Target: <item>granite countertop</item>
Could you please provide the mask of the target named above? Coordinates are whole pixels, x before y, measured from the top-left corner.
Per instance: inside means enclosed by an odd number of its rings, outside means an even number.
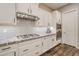
[[[7,41],[0,42],[0,47],[9,45],[14,44],[20,43],[26,41],[34,40],[35,39],[44,37],[52,35],[56,35],[56,33],[50,33],[46,34],[42,34],[39,36],[31,38],[24,39],[20,39],[16,37],[11,38],[6,40]]]

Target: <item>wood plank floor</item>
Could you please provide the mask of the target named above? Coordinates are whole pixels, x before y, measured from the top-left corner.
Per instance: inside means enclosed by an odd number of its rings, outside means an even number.
[[[41,55],[42,56],[79,56],[79,49],[76,48],[72,46],[64,44],[61,44],[53,48]]]

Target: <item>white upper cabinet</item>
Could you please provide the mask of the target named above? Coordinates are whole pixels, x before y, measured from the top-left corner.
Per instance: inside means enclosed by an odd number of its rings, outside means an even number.
[[[62,24],[61,23],[61,12],[57,10],[56,10],[52,12],[52,24],[55,29],[56,27],[56,23]]]
[[[19,12],[23,12],[28,13],[29,3],[17,3],[16,6],[16,11]]]
[[[53,10],[53,14],[52,12],[54,22],[59,23],[61,23],[61,12],[57,10],[55,10],[54,12]]]
[[[44,27],[48,26],[48,22],[49,23],[51,27],[52,25],[52,14],[49,12],[40,8],[39,7],[39,3],[18,3],[17,5],[16,3],[16,8],[17,12],[23,12],[37,16],[40,18],[39,20],[35,22],[35,26],[46,26]]]
[[[37,21],[36,26],[43,26],[47,27],[49,22],[50,26],[52,23],[51,19],[53,19],[49,17],[52,17],[51,13],[39,8],[40,9],[36,9],[39,11],[35,11],[35,14],[41,19]]]
[[[36,9],[38,10],[33,12],[36,12],[34,14],[38,16],[40,18],[37,22],[36,20],[36,24],[34,25],[39,26],[44,26],[45,25],[44,22],[45,24],[44,19],[44,12],[39,8],[40,9]]]
[[[10,24],[11,25],[12,23],[12,25],[16,24],[16,19],[15,8],[15,4],[13,3],[9,4],[11,3],[3,3],[1,4],[0,5],[0,23],[1,25]]]
[[[33,14],[33,10],[35,10],[38,6],[38,4],[36,3],[17,3],[16,6],[16,11],[18,12],[22,12],[29,13],[30,11],[30,14]]]

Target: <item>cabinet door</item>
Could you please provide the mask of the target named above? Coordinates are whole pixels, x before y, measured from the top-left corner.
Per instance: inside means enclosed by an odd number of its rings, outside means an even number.
[[[16,6],[16,11],[19,12],[23,12],[28,13],[29,3],[17,3]]]
[[[42,51],[43,53],[48,50],[48,46],[47,39],[45,36],[43,39],[42,37]]]
[[[39,8],[33,11],[34,13],[34,15],[38,16],[40,19],[38,21],[37,20],[35,25],[38,26],[44,26],[44,15],[43,11]]]
[[[63,43],[74,46],[76,46],[77,34],[77,14],[78,16],[77,11],[78,10],[74,9],[72,10],[68,10],[68,11],[63,13],[62,16],[62,25],[63,23],[62,30],[62,39]]]
[[[53,20],[54,20],[51,13],[49,13],[48,16],[48,21],[50,22],[47,22],[51,25],[49,26],[53,26]]]
[[[24,43],[19,46],[19,55],[22,56],[29,56],[27,55],[32,56],[37,54],[38,55],[42,54],[41,53],[41,48],[42,46],[41,39],[37,39],[35,40],[29,41],[30,43],[25,42],[25,46]],[[31,43],[32,43],[32,44],[31,45]],[[24,46],[23,47],[23,45],[24,45]]]
[[[31,14],[37,16],[38,16],[39,10],[38,3],[30,3],[31,8],[30,6],[31,10]]]
[[[47,26],[48,24],[48,14],[45,10],[38,8],[36,13],[36,11],[35,10],[36,16],[37,16],[41,19],[37,21],[36,26]]]
[[[31,12],[31,14],[35,15],[36,8],[38,8],[38,3],[17,3],[16,6],[16,11],[19,12],[23,12],[28,13],[28,9],[32,9],[30,10]]]
[[[49,36],[42,38],[42,51],[43,53],[48,50],[54,47],[54,41],[56,40],[56,36],[50,35],[52,36]]]
[[[8,51],[0,53],[0,56],[16,56],[16,51],[15,50],[11,51],[13,50],[9,51]]]
[[[54,35],[50,36],[48,36],[47,39],[48,43],[47,41],[48,47],[48,49],[54,48],[53,47],[55,39],[56,38],[52,36]]]
[[[16,19],[15,10],[15,4],[13,3],[4,3],[0,4],[0,24],[15,24]]]

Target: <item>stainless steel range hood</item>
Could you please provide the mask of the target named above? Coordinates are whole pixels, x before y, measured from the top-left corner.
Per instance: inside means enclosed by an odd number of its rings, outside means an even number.
[[[21,12],[16,12],[16,16],[18,19],[22,19],[27,20],[36,21],[40,19],[38,16],[32,15],[27,13]]]

